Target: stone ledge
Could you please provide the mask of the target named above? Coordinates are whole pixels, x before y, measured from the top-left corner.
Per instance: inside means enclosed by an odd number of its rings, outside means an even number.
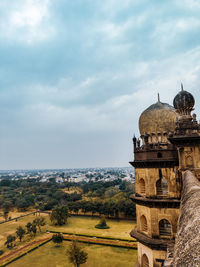
[[[130,236],[134,238],[139,242],[148,247],[152,249],[161,250],[167,251],[167,247],[174,244],[174,240],[172,239],[165,239],[153,238],[149,237],[142,233],[137,231],[137,227],[136,227],[130,232]]]
[[[160,207],[175,208],[179,208],[180,206],[180,201],[179,199],[169,198],[150,198],[139,196],[137,196],[134,194],[130,196],[131,200],[135,202],[137,204],[139,204],[151,207]]]

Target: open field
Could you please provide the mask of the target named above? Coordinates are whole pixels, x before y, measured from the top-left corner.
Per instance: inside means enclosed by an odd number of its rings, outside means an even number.
[[[135,222],[122,220],[118,221],[114,220],[107,220],[107,224],[108,224],[110,228],[108,229],[99,229],[95,228],[95,225],[99,223],[99,218],[85,217],[77,217],[73,216],[68,219],[68,223],[66,225],[62,226],[54,226],[50,225],[47,227],[49,231],[50,230],[58,231],[63,232],[71,232],[77,234],[84,234],[102,236],[106,237],[110,237],[123,238],[133,240],[129,235],[130,231],[134,228],[135,224]]]
[[[73,216],[68,219],[68,223],[63,226],[55,226],[51,225],[48,214],[40,214],[46,218],[47,223],[48,224],[41,228],[44,233],[46,229],[51,230],[63,232],[67,232],[79,234],[97,235],[98,236],[110,237],[123,238],[133,240],[129,235],[130,231],[132,230],[135,225],[135,222],[122,220],[120,221],[111,220],[107,220],[107,224],[111,227],[108,229],[98,229],[94,226],[99,222],[99,218],[83,217],[77,217]],[[20,225],[24,227],[27,223],[31,221],[37,216],[31,215],[26,217],[3,224],[0,225],[0,247],[2,247],[6,239],[7,235],[11,234],[15,234],[16,228]],[[40,235],[39,233],[36,235]]]
[[[88,261],[84,264],[80,266],[87,267],[111,267],[109,266],[116,267],[122,267],[120,266],[132,267],[136,263],[137,255],[137,250],[107,247],[98,245],[89,245],[85,244],[81,245],[88,254]],[[69,263],[66,254],[66,250],[70,243],[69,241],[64,241],[61,247],[55,247],[52,241],[43,246],[9,265],[9,266],[14,267],[28,266],[47,267],[45,266],[52,267],[65,267],[70,266],[68,267],[74,266]]]
[[[31,215],[18,219],[16,222],[15,220],[10,222],[6,222],[6,223],[0,225],[0,248],[5,247],[3,244],[5,243],[6,237],[10,234],[15,234],[16,228],[19,226],[25,227],[25,226],[27,223],[32,221],[36,216],[32,215]],[[47,217],[46,215],[45,217]]]
[[[98,236],[107,237],[121,238],[133,240],[129,235],[129,233],[135,225],[135,222],[122,220],[121,221],[111,220],[107,220],[107,224],[111,227],[108,229],[98,229],[94,226],[99,222],[99,218],[73,216],[69,218],[67,224],[63,226],[53,226],[50,221],[48,214],[40,214],[45,217],[47,224],[42,229],[42,233],[37,233],[36,237],[32,238],[27,234],[21,243],[17,239],[17,249],[41,238],[45,238],[49,235],[44,233],[48,230],[65,232]],[[91,245],[83,244],[90,257],[87,264],[81,266],[120,266],[124,265],[127,266],[133,266],[133,261],[136,261],[137,250],[117,248],[98,245]],[[55,266],[59,267],[64,266],[72,266],[67,261],[66,257],[64,257],[67,245],[71,242],[65,241],[60,248],[56,248],[52,242],[49,243],[25,256],[22,258],[11,264],[11,266],[46,266],[51,267]],[[9,234],[15,234],[16,228],[20,225],[24,227],[28,222],[32,222],[36,217],[35,215],[29,215],[29,216],[21,218],[16,221],[7,222],[0,225],[0,249],[4,249],[5,253],[2,255],[4,256],[11,252],[7,249],[6,249],[4,245],[6,238]],[[35,264],[31,265],[32,261]]]

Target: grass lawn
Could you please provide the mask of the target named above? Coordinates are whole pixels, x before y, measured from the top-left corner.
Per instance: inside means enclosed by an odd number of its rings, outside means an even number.
[[[24,237],[21,243],[17,240],[16,246],[23,246],[27,243],[31,242],[35,240],[44,238],[43,236],[47,229],[56,231],[65,232],[69,232],[79,234],[83,234],[100,236],[109,237],[123,238],[133,240],[129,235],[130,231],[134,228],[136,222],[122,220],[118,221],[112,220],[107,220],[107,224],[111,227],[108,229],[98,229],[94,226],[99,222],[99,218],[85,217],[77,216],[73,216],[69,218],[67,224],[63,226],[53,226],[49,219],[49,215],[45,214],[40,214],[46,218],[47,225],[41,228],[43,233],[37,233],[36,238],[30,238],[29,234]],[[4,249],[8,254],[9,250],[5,246],[6,237],[10,234],[15,234],[16,229],[19,225],[24,227],[28,222],[32,222],[36,216],[34,215],[29,215],[29,216],[21,218],[16,221],[15,220],[10,222],[5,223],[0,225],[0,249]]]
[[[78,234],[84,234],[102,236],[106,237],[110,237],[123,238],[133,240],[129,235],[130,231],[134,228],[135,224],[135,222],[134,221],[122,220],[118,221],[114,220],[106,220],[108,225],[111,228],[107,229],[99,229],[95,228],[95,225],[98,224],[100,219],[98,218],[75,216],[71,216],[73,217],[68,218],[68,222],[66,225],[62,226],[54,226],[50,225],[47,227],[49,231],[50,230],[65,232],[72,232]]]
[[[69,218],[67,224],[63,226],[55,226],[51,225],[48,214],[40,214],[46,218],[47,223],[48,224],[41,228],[44,233],[46,229],[51,230],[63,232],[72,232],[78,234],[84,234],[102,236],[109,237],[124,238],[128,239],[133,240],[129,235],[130,231],[134,228],[135,222],[123,220],[118,221],[112,220],[107,220],[107,224],[109,225],[110,229],[98,229],[94,226],[99,222],[99,218],[85,217],[77,216],[73,216]],[[28,222],[32,222],[36,216],[32,215],[26,217],[0,225],[0,247],[2,247],[6,239],[7,235],[11,234],[15,234],[16,228],[20,225],[24,227]]]
[[[136,263],[137,255],[137,250],[107,247],[107,246],[94,245],[80,244],[88,254],[88,259],[86,263],[80,266],[83,267],[119,267],[123,266],[130,267],[134,266],[134,263]],[[24,266],[24,267],[28,266],[33,267],[31,266],[44,267],[59,267],[74,266],[69,263],[66,254],[66,250],[70,243],[69,241],[64,241],[61,247],[55,247],[55,244],[52,242],[50,242],[18,260],[9,265],[12,267],[19,267]]]
[[[28,222],[32,222],[36,217],[37,216],[31,215],[24,217],[15,221],[16,220],[2,224],[0,224],[0,249],[5,248],[4,244],[6,240],[6,237],[10,234],[15,234],[16,230],[17,227],[20,226],[25,227],[25,226]],[[45,217],[47,217],[46,215]]]

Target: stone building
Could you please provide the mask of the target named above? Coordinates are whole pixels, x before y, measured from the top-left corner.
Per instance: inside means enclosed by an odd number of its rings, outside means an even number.
[[[135,195],[132,196],[132,200],[136,203],[137,225],[131,232],[131,236],[137,239],[138,245],[138,261],[137,266],[150,267],[164,266],[167,250],[173,252],[173,249],[179,221],[180,205],[183,175],[186,170],[190,170],[196,177],[200,177],[200,125],[197,123],[195,114],[191,115],[195,102],[193,96],[189,93],[185,91],[182,89],[173,100],[174,107],[162,102],[158,97],[158,102],[152,105],[141,114],[139,121],[140,138],[133,137],[134,153],[134,161],[129,163],[135,168]],[[167,257],[170,258],[170,252]]]

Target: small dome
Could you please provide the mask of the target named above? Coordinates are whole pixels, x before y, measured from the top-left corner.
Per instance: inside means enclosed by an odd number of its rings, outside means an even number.
[[[174,108],[178,111],[191,110],[189,111],[193,110],[193,109],[195,102],[194,98],[191,93],[187,92],[188,91],[183,90],[183,85],[182,87],[181,85],[182,89],[175,97],[173,102]]]
[[[139,119],[139,126],[140,134],[143,135],[146,133],[148,134],[155,133],[164,133],[164,132],[168,133],[172,131],[173,132],[175,128],[175,123],[178,116],[178,115],[173,107],[166,103],[163,103],[159,101],[158,102],[154,104],[149,107],[143,112],[142,113]]]

